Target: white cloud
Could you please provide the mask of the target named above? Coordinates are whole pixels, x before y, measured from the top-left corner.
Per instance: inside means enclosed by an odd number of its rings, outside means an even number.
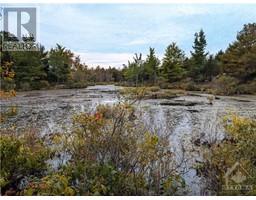
[[[138,52],[147,53],[150,46],[156,48],[157,53],[163,54],[166,46],[175,41],[189,55],[193,41],[194,33],[202,28],[206,33],[209,51],[226,47],[235,37],[236,32],[242,27],[242,24],[255,21],[255,7],[250,6],[244,7],[240,5],[210,5],[196,4],[192,5],[178,4],[164,4],[160,5],[132,4],[95,5],[81,4],[62,4],[58,5],[41,5],[41,34],[42,42],[48,49],[58,43],[79,53],[83,61],[87,64],[94,67],[98,65],[105,67],[111,66],[120,67],[133,57],[133,52]]]
[[[129,46],[136,45],[149,44],[147,43],[151,42],[145,39],[137,39],[133,40],[125,44],[125,45]]]
[[[118,8],[123,12],[128,13],[132,16],[140,17],[145,18],[153,18],[158,20],[172,17],[178,17],[182,16],[182,17],[186,16],[197,15],[207,14],[211,12],[217,11],[212,9],[207,9],[207,7],[199,5],[193,5],[177,4],[165,5],[161,4],[157,5],[144,4],[140,4],[136,6],[132,5],[122,5]]]
[[[127,53],[100,53],[96,52],[92,53],[86,53],[76,52],[75,54],[80,56],[81,60],[81,62],[86,64],[90,67],[97,67],[98,65],[102,67],[107,68],[110,66],[113,67],[120,68],[124,65],[122,64],[127,64],[128,60],[130,60],[133,58],[133,54]]]
[[[90,67],[92,67],[94,68],[98,66],[106,68],[110,67],[109,66],[118,68],[122,68],[123,66],[123,64],[127,64],[129,60],[132,61],[134,57],[134,54],[132,53],[109,53],[89,52],[85,53],[81,52],[75,52],[76,57],[77,56],[80,56],[81,62],[84,63]],[[156,54],[156,55],[160,60],[163,58],[163,54]],[[143,54],[142,57],[143,60],[145,60],[147,55]]]

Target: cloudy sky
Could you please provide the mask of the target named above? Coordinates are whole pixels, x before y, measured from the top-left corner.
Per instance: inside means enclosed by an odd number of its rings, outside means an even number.
[[[47,49],[54,47],[56,43],[61,44],[79,54],[83,61],[87,64],[93,66],[100,65],[105,67],[110,65],[118,67],[125,63],[137,52],[147,54],[149,47],[154,47],[160,58],[162,56],[167,45],[174,41],[189,55],[193,41],[194,33],[198,31],[202,28],[206,33],[208,45],[207,48],[210,52],[215,53],[220,49],[225,49],[235,38],[238,31],[242,29],[243,24],[252,22],[256,22],[256,5],[234,4],[215,5],[213,4],[141,4],[54,4],[52,5],[46,4],[39,5],[40,13],[39,26],[40,24],[40,39]]]

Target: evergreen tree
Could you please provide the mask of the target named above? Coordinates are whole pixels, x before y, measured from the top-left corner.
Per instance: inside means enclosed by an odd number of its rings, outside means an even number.
[[[221,59],[223,63],[223,72],[230,76],[234,77],[238,79],[243,82],[245,82],[249,80],[252,80],[256,78],[256,23],[254,23],[250,24],[244,25],[243,30],[240,31],[237,36],[237,40],[231,44],[221,58]]]
[[[182,79],[185,73],[184,64],[185,59],[185,55],[183,51],[175,44],[177,43],[171,43],[167,48],[165,52],[161,69],[161,72],[163,76],[164,77],[171,82],[177,81]]]
[[[148,55],[144,64],[145,73],[146,79],[147,80],[152,83],[155,84],[157,79],[157,75],[158,67],[160,63],[159,59],[156,57],[154,48],[150,48],[149,51],[149,55]]]
[[[203,73],[203,79],[206,80],[211,81],[214,75],[215,76],[216,74],[217,62],[214,56],[215,55],[210,55],[206,62],[204,66]]]
[[[40,46],[40,50],[38,51],[30,51],[32,52],[24,51],[25,52],[21,51],[12,52],[11,55],[12,59],[14,63],[14,67],[13,68],[15,72],[15,82],[18,89],[20,88],[25,90],[34,89],[40,89],[42,81],[46,81],[47,77],[44,64],[43,64],[42,60],[46,55],[46,53],[43,46]]]
[[[65,49],[65,47],[60,46],[62,45],[57,44],[56,48],[50,50],[49,55],[49,64],[48,77],[50,82],[54,82],[58,84],[59,83],[63,83],[67,81],[70,77],[73,60],[72,61],[74,54],[69,50]]]
[[[124,75],[126,79],[127,80],[131,82],[135,83],[136,87],[138,85],[139,81],[142,82],[143,82],[144,61],[142,59],[142,55],[141,53],[139,54],[136,53],[134,57],[133,56],[133,61],[128,61],[128,65],[124,65],[125,69],[124,71]]]
[[[195,33],[195,38],[193,48],[193,52],[191,52],[192,57],[191,58],[192,64],[190,74],[192,78],[196,81],[201,81],[203,78],[202,73],[204,69],[208,52],[206,52],[206,46],[207,44],[204,32],[203,30],[200,30],[199,33]]]

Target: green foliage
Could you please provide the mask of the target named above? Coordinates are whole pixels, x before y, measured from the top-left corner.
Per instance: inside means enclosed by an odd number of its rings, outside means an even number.
[[[0,144],[1,166],[1,183],[0,187],[2,188],[2,193],[6,191],[10,187],[17,187],[17,185],[21,179],[27,176],[38,174],[40,174],[47,169],[47,165],[46,161],[49,159],[49,155],[50,151],[45,145],[42,139],[32,130],[28,130],[18,134],[11,130],[5,131],[1,130]]]
[[[256,159],[255,147],[256,145],[256,123],[255,119],[252,119],[241,117],[234,115],[224,117],[225,129],[226,127],[227,136],[225,140],[220,143],[216,144],[212,144],[210,149],[205,151],[204,156],[205,160],[203,164],[199,169],[200,173],[207,178],[208,182],[208,186],[210,190],[215,192],[219,195],[256,195],[256,165],[255,167]],[[228,177],[229,185],[237,186],[242,185],[242,186],[249,185],[253,187],[248,190],[244,187],[240,189],[233,190],[229,190],[225,189],[226,184],[225,174],[233,167],[237,161],[240,164],[246,172],[246,179],[239,183],[234,182],[230,177]]]
[[[0,67],[0,73],[1,77],[0,82],[1,90],[8,91],[13,90],[15,86],[14,80],[13,79],[15,75],[13,68],[13,62],[7,62],[7,61],[3,63]]]
[[[148,132],[136,118],[134,108],[129,104],[124,103],[112,106],[99,106],[95,114],[82,113],[74,117],[74,126],[70,133],[59,135],[60,139],[55,140],[58,146],[60,145],[61,152],[66,152],[72,157],[67,164],[62,166],[63,172],[69,177],[71,177],[71,181],[80,195],[146,195],[150,193],[161,194],[160,186],[166,179],[177,175],[175,169],[170,164],[173,160],[169,148],[169,143],[165,138]]]
[[[1,78],[0,87],[1,85],[0,92],[0,100],[5,99],[5,100],[13,97],[17,95],[16,94],[15,90],[13,90],[13,79],[15,75],[14,71],[13,70],[13,63],[11,62],[4,62],[3,66],[0,66],[0,72]],[[1,109],[0,116],[0,123],[1,123],[7,119],[9,117],[15,115],[17,111],[16,107],[11,107],[6,111],[2,111]]]
[[[58,196],[62,195],[67,196],[71,196],[75,195],[75,190],[70,186],[69,185],[69,181],[67,177],[63,175],[56,174],[52,174],[44,177],[40,179],[35,177],[31,178],[29,182],[26,187],[22,193],[24,195],[29,196],[33,195],[42,196],[56,195]]]
[[[90,84],[101,83],[116,83],[128,86],[133,86],[158,85],[162,88],[184,88],[182,85],[190,77],[192,83],[197,83],[196,87],[200,90],[205,90],[205,86],[198,85],[204,82],[206,83],[209,91],[217,91],[214,81],[216,78],[224,74],[238,81],[237,84],[242,85],[235,88],[230,84],[231,92],[225,93],[226,89],[220,92],[224,95],[229,95],[235,92],[251,94],[255,93],[253,87],[256,76],[255,59],[256,61],[255,33],[256,27],[255,23],[249,23],[238,33],[237,40],[230,44],[225,52],[220,51],[215,55],[208,56],[206,49],[207,43],[204,31],[200,30],[195,36],[191,57],[186,57],[183,51],[174,43],[170,44],[166,49],[164,57],[161,64],[155,53],[154,47],[149,49],[149,53],[144,61],[141,54],[135,54],[133,60],[128,62],[121,70],[110,67],[106,69],[99,66],[95,68],[88,68],[87,64],[82,64],[80,58],[74,56],[74,53],[58,44],[56,47],[47,52],[41,47],[40,51],[34,52],[0,52],[2,63],[14,63],[13,69],[16,75],[13,80],[9,79],[1,79],[1,86],[4,90],[8,90],[16,88],[21,90],[42,89],[52,88],[49,86],[55,86],[59,88],[83,88]],[[193,89],[195,84],[188,83],[188,88]],[[8,33],[0,32],[0,37]],[[219,82],[226,82],[221,78]],[[13,40],[18,40],[14,36]]]
[[[199,33],[195,33],[195,38],[193,48],[193,52],[191,52],[192,57],[191,58],[191,65],[192,63],[191,70],[191,75],[194,79],[196,81],[201,81],[202,79],[202,74],[206,61],[206,57],[208,54],[205,49],[207,44],[204,32],[203,30],[200,30]]]
[[[157,58],[155,54],[155,50],[152,48],[150,48],[149,51],[149,55],[148,55],[144,64],[144,68],[145,72],[142,74],[146,77],[144,79],[149,82],[155,84],[157,80],[158,68],[158,67],[160,63],[159,59]]]
[[[239,84],[237,87],[237,93],[240,94],[256,94],[256,80],[252,81],[251,81],[244,84]]]
[[[45,67],[42,62],[41,59],[45,57],[46,53],[43,46],[40,46],[40,51],[36,51],[28,52],[29,51],[23,52],[22,51],[12,52],[11,55],[12,59],[14,63],[15,78],[14,78],[16,85],[18,89],[23,89],[27,90],[36,89],[38,88],[34,87],[39,82],[43,80],[46,81],[46,77],[47,75],[45,71]]]
[[[129,103],[121,103],[113,106],[102,105],[98,106],[95,113],[81,113],[74,116],[73,121],[73,125],[68,132],[46,135],[42,138],[37,135],[35,131],[29,130],[23,132],[12,130],[1,130],[0,146],[1,160],[1,194],[6,195],[12,194],[21,195],[147,195],[151,194],[158,195],[164,194],[171,195],[175,194],[180,188],[184,188],[184,182],[176,170],[176,164],[171,153],[168,139],[164,136],[159,136],[148,131],[141,121],[136,117],[134,107]],[[53,162],[60,164],[54,169],[48,165]],[[152,91],[158,91],[159,88],[151,87]]]
[[[68,81],[67,86],[71,88],[81,88],[86,87],[87,83],[88,80],[89,82],[89,76],[87,66],[81,64],[80,57],[78,56],[79,57],[75,57],[75,59],[73,63],[73,69],[71,71],[71,80]]]
[[[255,44],[256,38],[256,23],[251,23],[244,25],[244,29],[240,31],[237,36],[237,40],[231,44],[221,58],[221,59],[223,63],[223,68],[224,72],[231,76],[236,78],[241,81],[244,82],[252,80],[255,80],[256,76],[256,42]]]
[[[62,45],[57,44],[57,46],[53,49],[51,49],[49,53],[48,64],[49,62],[48,71],[48,77],[50,82],[54,82],[58,84],[59,83],[63,83],[67,81],[70,77],[71,69],[73,54],[70,50],[65,49],[65,47],[60,46]]]
[[[218,66],[218,62],[216,58],[212,55],[210,55],[205,64],[202,72],[203,73],[204,79],[205,80],[211,81],[214,76],[218,75],[219,71]]]
[[[161,69],[162,75],[170,82],[178,81],[182,79],[184,77],[185,71],[184,67],[185,55],[183,51],[175,44],[177,43],[171,43],[167,48],[165,52]]]
[[[215,80],[217,92],[218,94],[227,95],[232,95],[236,93],[237,92],[237,88],[238,80],[232,77],[224,75],[223,75],[221,76],[220,76]]]
[[[142,75],[143,69],[143,65],[144,61],[142,59],[142,54],[135,54],[135,55],[132,62],[128,61],[128,66],[124,65],[124,76],[126,79],[127,80],[131,82],[134,82],[136,86],[137,86],[139,82],[143,82],[143,73]]]

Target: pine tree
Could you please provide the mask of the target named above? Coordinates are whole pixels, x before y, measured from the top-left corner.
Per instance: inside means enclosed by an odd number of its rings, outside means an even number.
[[[207,44],[204,32],[203,30],[200,30],[199,33],[195,33],[195,38],[193,48],[193,52],[191,52],[192,57],[191,58],[192,64],[190,73],[192,77],[195,81],[200,81],[203,79],[202,74],[208,53],[207,51],[206,53],[206,46]]]
[[[214,76],[216,75],[217,71],[217,61],[215,57],[213,56],[215,55],[210,55],[206,62],[204,66],[203,73],[203,79],[209,81],[211,81]]]
[[[133,61],[128,61],[128,65],[124,65],[125,68],[124,73],[124,77],[129,81],[135,83],[136,87],[137,86],[139,82],[143,82],[144,76],[143,77],[144,67],[144,62],[142,58],[142,54],[141,53],[139,54],[136,53],[134,57],[133,56]]]
[[[256,23],[254,23],[250,24],[244,25],[243,30],[240,31],[237,36],[237,40],[231,44],[221,58],[221,59],[223,63],[223,72],[230,76],[234,77],[238,79],[243,82],[249,81],[250,80],[254,80],[256,77]]]
[[[159,59],[156,57],[154,48],[150,48],[149,51],[149,55],[148,55],[144,64],[144,68],[146,79],[147,80],[152,83],[155,84],[157,79],[157,75],[158,67],[160,63]]]
[[[165,77],[168,81],[172,82],[177,81],[182,79],[185,73],[184,64],[185,59],[185,55],[183,51],[175,44],[177,43],[171,43],[166,49],[161,69],[161,72],[164,78]]]
[[[49,70],[48,75],[49,81],[57,83],[63,83],[67,81],[70,77],[71,73],[71,67],[73,62],[72,58],[73,59],[74,54],[69,50],[65,49],[65,47],[60,46],[62,45],[57,44],[56,48],[50,50],[49,55]]]
[[[38,89],[41,87],[40,82],[41,81],[46,81],[47,77],[47,75],[42,60],[46,54],[46,53],[43,46],[40,46],[40,50],[38,51],[33,51],[29,52],[27,51],[21,52],[23,51],[12,52],[11,55],[12,59],[14,63],[14,67],[13,68],[15,72],[15,82],[18,89],[20,88],[26,90],[34,89]]]

